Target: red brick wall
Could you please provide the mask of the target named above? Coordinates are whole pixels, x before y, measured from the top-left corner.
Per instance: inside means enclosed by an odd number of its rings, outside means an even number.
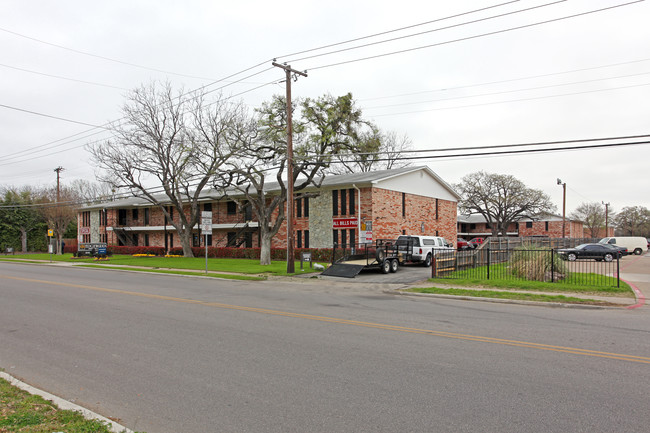
[[[456,224],[457,206],[455,202],[409,194],[405,194],[406,216],[402,215],[402,193],[378,188],[361,188],[361,220],[373,222],[373,239],[394,239],[404,231],[408,234],[435,235],[441,236],[451,241],[456,241]],[[239,211],[234,215],[228,215],[226,201],[212,204],[213,224],[243,222],[243,216]],[[149,233],[149,245],[164,246],[164,238],[162,230],[154,232],[140,232],[140,245],[144,244],[144,233]],[[272,242],[272,248],[286,248],[287,228],[285,220]],[[225,246],[227,241],[227,233],[236,229],[213,230],[213,246]],[[162,226],[164,222],[163,212],[157,207],[150,207],[150,226]],[[127,225],[135,227],[144,225],[144,207],[138,209],[138,221],[133,221],[131,209],[127,209]],[[303,216],[299,218],[295,217],[293,227],[295,240],[297,230],[310,230],[308,217]],[[344,217],[359,216],[359,201],[356,190],[353,190],[355,197],[355,213],[351,214],[349,207],[349,190],[346,215],[342,215],[339,208],[339,216]],[[118,209],[108,209],[108,227],[118,226]],[[111,231],[107,231],[109,244],[116,245],[118,241],[117,236]],[[174,237],[173,246],[179,247],[180,243],[174,231],[167,231]],[[259,247],[259,236],[253,233],[253,247]],[[280,211],[276,210],[274,215],[275,219]],[[174,220],[178,218],[175,211]],[[358,227],[355,233],[358,237]],[[421,230],[424,222],[424,231]]]
[[[372,206],[373,238],[378,239],[393,239],[403,233],[416,235],[436,235],[444,237],[453,242],[457,236],[456,222],[457,218],[457,204],[454,202],[411,194],[404,194],[404,208],[403,205],[403,193],[377,188],[373,188],[372,193]]]

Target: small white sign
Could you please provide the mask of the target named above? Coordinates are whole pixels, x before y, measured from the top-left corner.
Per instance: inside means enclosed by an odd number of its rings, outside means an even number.
[[[360,243],[372,243],[373,239],[372,238],[372,231],[368,230],[364,230],[360,231]]]

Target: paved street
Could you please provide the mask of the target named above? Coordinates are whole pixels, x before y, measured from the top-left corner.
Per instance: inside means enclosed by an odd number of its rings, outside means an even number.
[[[318,280],[247,282],[121,272],[54,266],[0,263],[0,368],[33,385],[121,421],[128,428],[150,432],[393,432],[397,431],[510,432],[618,431],[647,432],[647,383],[650,378],[650,316],[647,309],[571,309],[407,297],[385,294],[373,284]]]

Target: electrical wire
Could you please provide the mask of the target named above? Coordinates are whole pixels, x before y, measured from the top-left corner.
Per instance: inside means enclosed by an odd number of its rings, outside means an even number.
[[[629,140],[631,139],[650,138],[650,134],[644,134],[640,135],[636,135],[609,137],[603,137],[584,139],[579,139],[555,141],[548,141],[525,143],[490,145],[466,147],[443,148],[435,149],[425,149],[398,151],[366,152],[350,152],[344,156],[374,156],[383,154],[402,153],[410,154],[417,153],[443,152],[456,151],[481,150],[501,148],[513,148],[539,146],[545,146],[563,144],[582,143],[604,141]],[[293,157],[297,160],[302,159],[311,159],[310,155]]]
[[[80,135],[98,128],[104,129],[110,131],[115,127],[114,123],[124,121],[124,117],[116,121],[108,122],[100,126],[87,124],[67,119],[57,118],[60,120],[66,120],[75,123],[79,123],[88,126],[93,126],[93,129],[87,130],[58,140],[10,154],[5,157],[0,158],[0,161],[6,161],[22,157],[26,155],[48,151],[48,154],[40,157],[17,161],[0,163],[0,166],[11,164],[18,162],[23,162],[79,148],[89,144],[96,144],[104,140],[97,140],[90,143],[86,143],[56,152],[51,152],[51,149],[71,143],[105,131],[91,134],[87,136],[81,137],[52,146],[45,149],[45,147],[60,141]],[[225,99],[227,100],[275,83],[278,80],[274,80],[230,96]],[[238,82],[267,71],[274,68],[271,68],[255,73],[241,79],[236,82],[229,83],[217,89],[212,90],[203,94],[204,95],[227,87]],[[183,102],[189,101],[198,97],[198,96],[184,100]],[[53,117],[39,113],[31,113],[42,115],[48,117]],[[180,97],[190,94],[192,92],[187,92]],[[21,111],[26,111],[24,110],[17,109]]]
[[[290,60],[287,62],[291,63],[329,55],[358,49],[396,41],[450,29],[504,17],[545,7],[554,5],[564,2],[568,0],[558,0],[541,5],[534,6],[515,11],[508,12],[465,22],[416,33],[364,44],[328,52],[305,57]]]
[[[643,83],[640,84],[616,87],[569,93],[550,95],[509,100],[459,106],[438,108],[432,109],[410,111],[397,113],[379,114],[372,116],[375,117],[381,117],[398,115],[413,114],[427,112],[447,110],[456,109],[471,108],[491,105],[516,102],[520,102],[553,98],[603,92],[627,89],[646,86],[650,85],[650,83]]]
[[[422,46],[385,53],[329,64],[305,68],[311,71],[354,63],[400,54],[411,52],[458,42],[471,40],[480,38],[509,32],[542,25],[560,21],[578,17],[605,11],[641,2],[646,0],[637,0],[629,2],[566,16],[537,22],[479,34],[455,39]]]
[[[54,78],[76,82],[86,84],[104,87],[117,89],[126,91],[130,89],[128,89],[112,85],[94,82],[77,79],[50,74],[17,67],[4,64],[0,64],[1,67],[3,67],[33,74]]]
[[[279,56],[276,56],[277,59],[299,55],[324,49],[347,44],[354,42],[401,31],[425,25],[447,20],[491,9],[518,2],[520,0],[515,0],[469,11],[449,16],[419,23],[407,26],[372,34],[322,46]]]
[[[60,117],[33,111],[11,106],[3,104],[0,104],[0,107],[22,112],[53,119],[68,122],[96,128],[108,129],[103,126],[97,125],[92,124],[74,120]]]
[[[517,2],[520,0],[515,0],[458,14],[424,22],[383,32],[365,36],[324,46],[276,57],[279,58],[301,54],[348,43],[381,35],[395,32],[457,17],[490,9]],[[259,67],[272,61],[272,59],[269,59],[218,80],[216,80],[208,84],[201,86],[193,91],[188,92],[183,95],[184,96],[196,91],[199,91],[218,83],[229,79]],[[0,30],[16,35],[61,48],[68,49],[63,47],[33,38],[4,29],[0,28]],[[11,154],[12,155],[25,152],[33,149],[45,147],[49,145],[78,135],[76,134],[42,145],[36,147]],[[231,84],[239,82],[251,77],[270,70],[274,68],[268,68],[263,71],[250,75]],[[125,118],[122,118],[112,122],[119,122]],[[221,87],[212,91],[224,89]],[[80,134],[91,131],[82,131]],[[0,158],[1,161],[7,158]],[[107,123],[104,126],[111,124]]]
[[[461,99],[475,98],[487,96],[491,96],[521,92],[535,90],[539,90],[573,85],[590,83],[625,78],[636,77],[650,74],[650,72],[639,73],[594,79],[549,85],[526,88],[478,94],[474,95],[468,95],[446,98],[424,101],[419,101],[379,106],[364,107],[364,110],[396,107],[423,104]]]
[[[485,86],[512,82],[546,77],[593,70],[618,66],[650,61],[650,58],[646,58],[637,60],[610,64],[598,66],[544,74],[496,81],[459,86],[449,87],[438,89],[406,93],[393,95],[359,99],[357,100],[358,102],[402,97],[407,96],[412,96],[421,94],[464,89],[475,87]]]
[[[650,137],[650,133],[642,135],[637,135],[613,137],[600,137],[596,138],[526,143],[480,146],[465,148],[451,148],[408,151],[403,153],[422,153],[460,151],[462,153],[443,155],[431,155],[378,158],[374,161],[387,161],[408,160],[413,161],[424,160],[449,159],[504,156],[537,153],[545,153],[580,150],[614,148],[650,144],[650,140],[638,140],[636,139]],[[618,143],[595,144],[533,149],[513,149],[521,147],[528,147],[563,144],[562,145],[614,140],[637,140]],[[136,197],[131,190],[113,196],[117,199]],[[161,193],[165,190],[161,185],[146,190],[153,194]],[[469,150],[486,150],[506,147],[507,150],[490,152],[465,152]],[[65,202],[69,204],[95,203],[99,198],[89,200]],[[336,162],[353,163],[359,161],[354,159]],[[280,167],[273,166],[262,171],[271,171]],[[350,154],[354,156],[369,155],[365,153]],[[396,152],[377,152],[376,154],[390,154]],[[190,180],[202,177],[198,175],[189,178]],[[17,207],[13,205],[7,205],[0,208]],[[305,159],[295,155],[294,159]],[[189,183],[189,187],[198,185]]]
[[[111,58],[80,50],[49,42],[29,36],[13,31],[4,28],[0,28],[0,31],[43,44],[76,53],[120,64],[161,73],[195,79],[208,80],[213,80],[213,78],[209,78],[190,75],[178,73],[136,64],[116,59]]]

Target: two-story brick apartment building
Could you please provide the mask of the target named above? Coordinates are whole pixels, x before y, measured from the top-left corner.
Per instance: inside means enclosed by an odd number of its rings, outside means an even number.
[[[516,222],[510,224],[504,236],[528,237],[535,236],[544,236],[554,238],[562,238],[563,223],[563,219],[561,215],[545,214],[531,218],[525,217],[520,219]],[[463,236],[469,238],[491,236],[492,230],[484,216],[477,214],[470,215],[458,215],[458,236]],[[581,238],[585,237],[583,223],[574,219],[566,218],[564,221],[564,234],[566,238]]]
[[[295,199],[294,237],[297,248],[331,248],[334,243],[347,245],[374,239],[391,239],[403,234],[439,235],[453,242],[456,238],[458,194],[428,167],[421,166],[371,172],[325,176],[319,188],[310,187],[305,192],[318,193],[315,197]],[[106,242],[110,245],[162,246],[169,248],[181,245],[175,230],[166,220],[161,209],[142,198],[129,198],[84,207],[78,214],[78,234],[80,242]],[[209,246],[259,247],[258,224],[249,206],[239,206],[222,193],[207,189],[200,198],[201,210],[212,211],[212,235],[207,238]],[[287,239],[286,221],[272,242],[272,248],[285,248]],[[193,241],[195,246],[204,245],[198,226]],[[278,185],[267,185],[269,194],[279,190]],[[233,198],[242,199],[233,191]]]

